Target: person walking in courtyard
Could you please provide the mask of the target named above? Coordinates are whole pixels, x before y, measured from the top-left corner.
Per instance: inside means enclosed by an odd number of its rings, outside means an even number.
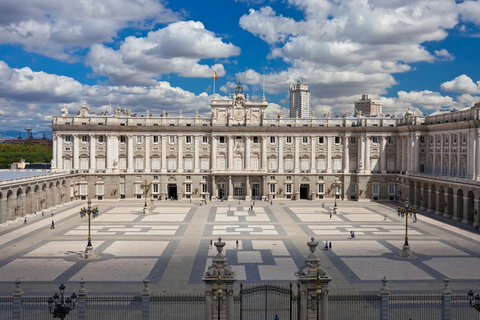
[[[278,316],[276,315],[275,314],[274,320],[279,320]]]
[[[42,218],[44,215],[44,210],[42,210]]]
[[[55,226],[53,218],[52,220],[50,229],[55,229]]]
[[[387,221],[387,214],[385,214],[384,219],[384,221]]]
[[[325,244],[325,250],[328,251],[329,245],[328,241],[326,241]]]
[[[271,207],[273,204],[273,200],[271,200],[270,203]]]
[[[36,216],[37,214],[37,210],[35,208],[34,213]]]
[[[332,243],[330,240],[329,245],[329,249],[332,250]]]
[[[330,211],[330,221],[332,218],[332,213]]]
[[[228,206],[230,212],[231,208],[231,205],[230,204]]]
[[[24,220],[24,224],[27,224],[27,217],[25,216]]]
[[[239,242],[237,239],[236,241],[236,246],[237,250],[239,246]]]
[[[325,208],[325,203],[322,203],[322,208]]]
[[[54,210],[52,210],[51,215],[53,218],[54,214]]]
[[[212,249],[213,244],[213,240],[210,240],[210,249]]]

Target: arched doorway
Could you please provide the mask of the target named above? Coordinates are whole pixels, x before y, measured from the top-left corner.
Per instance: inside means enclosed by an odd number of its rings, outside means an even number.
[[[460,220],[463,220],[464,204],[463,197],[463,193],[462,189],[458,189],[457,192],[456,204],[455,217],[454,215],[453,219],[458,221]]]
[[[259,199],[260,197],[260,183],[258,178],[252,178],[251,181],[251,193],[252,199]]]
[[[177,182],[175,178],[171,177],[167,179],[167,193],[168,199],[178,200],[177,187]]]
[[[227,182],[224,178],[220,178],[217,182],[217,195],[218,199],[224,199],[226,200],[228,195],[227,192]]]
[[[308,178],[305,177],[300,180],[300,190],[299,188],[300,194],[300,199],[310,199],[310,182]]]

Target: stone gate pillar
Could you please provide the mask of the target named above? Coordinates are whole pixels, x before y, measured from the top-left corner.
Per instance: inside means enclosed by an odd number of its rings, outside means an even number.
[[[305,260],[305,265],[301,267],[296,273],[299,291],[299,297],[300,319],[311,320],[317,319],[317,313],[320,320],[328,320],[328,305],[329,283],[332,279],[320,266],[320,260],[314,253],[319,243],[314,240],[313,236],[310,242],[307,243],[310,249],[311,253]]]
[[[232,268],[227,263],[226,257],[221,253],[226,243],[221,241],[220,236],[217,242],[214,243],[217,249],[218,253],[212,260],[212,264],[204,274],[202,279],[205,283],[206,286],[205,291],[206,296],[205,300],[206,312],[206,320],[234,320],[234,304],[233,300],[234,290],[234,283],[236,280],[236,275]]]

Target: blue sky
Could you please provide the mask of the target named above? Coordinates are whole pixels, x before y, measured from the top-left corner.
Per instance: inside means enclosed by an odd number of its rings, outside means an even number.
[[[469,107],[480,100],[480,29],[480,5],[479,1],[365,0],[210,0],[204,1],[190,0],[166,2],[157,0],[86,0],[82,1],[48,0],[1,0],[0,8],[0,123],[4,129],[23,130],[27,125],[38,131],[47,130],[53,116],[58,116],[64,103],[71,114],[75,115],[83,100],[96,113],[120,107],[144,114],[147,110],[157,116],[165,110],[174,116],[181,109],[184,116],[192,116],[197,109],[201,115],[209,116],[213,87],[213,72],[217,71],[216,93],[225,98],[233,91],[236,79],[240,78],[251,99],[261,98],[264,71],[269,117],[281,112],[287,117],[289,85],[301,79],[310,87],[313,109],[317,118],[330,111],[333,115],[353,112],[353,102],[364,93],[383,101],[384,113],[401,115],[411,106],[419,116],[441,109]]]

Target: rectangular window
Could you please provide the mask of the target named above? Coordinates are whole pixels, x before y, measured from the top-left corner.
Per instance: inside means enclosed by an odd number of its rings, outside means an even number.
[[[373,185],[372,188],[372,194],[375,195],[379,195],[379,185]]]
[[[191,184],[185,184],[185,192],[187,193],[191,193]]]
[[[142,143],[142,136],[136,136],[136,142],[138,143]]]
[[[376,136],[372,137],[372,142],[375,144],[379,143],[378,142],[378,138],[379,137]]]
[[[392,136],[388,137],[388,142],[389,144],[393,144],[394,142],[394,137],[390,137]]]
[[[223,136],[219,137],[219,142],[220,144],[224,144],[225,142],[225,138],[226,137]]]
[[[200,185],[202,186],[202,193],[207,193],[208,191],[208,186],[209,185],[205,184]]]
[[[168,161],[168,170],[176,170],[176,159],[174,158],[169,158]]]
[[[340,137],[335,137],[334,142],[335,144],[339,144],[340,142]]]
[[[308,137],[302,137],[302,142],[304,143],[308,143]]]
[[[425,173],[425,164],[421,163],[423,164],[420,164],[420,173]]]
[[[425,136],[420,136],[420,143],[425,143]]]
[[[89,168],[89,159],[87,158],[80,158],[80,169],[83,170],[88,170]]]
[[[242,170],[242,159],[240,158],[235,158],[235,170]]]
[[[276,160],[275,158],[271,158],[269,161],[269,169],[271,170],[275,170],[277,169]]]
[[[285,169],[287,172],[291,172],[293,169],[293,162],[291,158],[287,158],[286,160],[285,158]]]
[[[87,195],[87,184],[81,184],[80,187],[80,195]]]
[[[323,194],[324,192],[324,186],[323,184],[319,184],[318,187],[318,193]]]
[[[356,185],[351,185],[350,189],[351,187],[351,194],[356,194]]]
[[[159,190],[159,185],[157,184],[153,184],[152,187],[153,187],[152,189],[152,193],[158,194]]]
[[[159,142],[159,137],[157,136],[153,136],[153,143],[155,143],[155,144]]]
[[[395,159],[388,159],[387,162],[387,169],[389,172],[393,172],[395,169]]]
[[[126,143],[126,136],[120,136],[120,143]]]
[[[219,158],[218,161],[218,165],[219,163],[218,168],[220,170],[225,170],[225,158]]]
[[[141,187],[141,183],[137,183],[136,185],[135,183],[135,194],[143,194],[143,188]]]
[[[123,195],[125,194],[125,184],[120,184],[120,194]]]
[[[291,194],[292,192],[292,186],[291,184],[287,184],[285,189],[287,194]]]
[[[135,161],[135,169],[138,170],[143,170],[143,158],[136,158]]]
[[[192,142],[192,136],[187,136],[185,137],[185,141],[188,145],[189,144]]]
[[[256,135],[254,138],[253,136],[253,143],[257,144],[258,142],[259,144],[259,139]]]
[[[169,143],[171,144],[175,143],[175,136],[169,136]]]
[[[463,134],[463,143],[466,143],[466,134]]]
[[[119,158],[119,169],[124,170],[126,169],[127,163],[126,158]]]
[[[336,172],[341,172],[342,166],[342,159],[333,159],[333,171]]]
[[[309,159],[301,159],[301,170],[304,171],[308,171],[309,169]]]
[[[259,159],[257,158],[252,158],[252,170],[258,170],[259,168]]]
[[[379,159],[377,158],[372,158],[371,161],[371,170],[374,172],[378,172],[380,170],[379,165]]]
[[[87,135],[83,135],[81,136],[82,142],[88,142],[89,140],[88,141],[88,136]]]
[[[96,189],[96,195],[100,195],[100,196],[104,195],[104,185],[102,184],[100,184],[96,186],[97,188],[96,187],[97,191]]]
[[[159,170],[160,168],[160,159],[158,158],[152,158],[152,166],[151,164],[152,170]]]
[[[185,170],[192,170],[193,168],[193,163],[192,158],[185,158],[184,162],[185,160],[184,166]]]
[[[270,193],[271,193],[275,194],[276,190],[276,185],[274,184],[270,184]]]
[[[275,144],[275,137],[273,136],[270,137],[270,142],[271,144]]]
[[[356,144],[356,137],[351,137],[350,140],[351,145],[352,144]]]
[[[204,143],[208,143],[208,137],[207,136],[203,136],[202,138],[202,142]]]
[[[391,195],[395,195],[395,185],[389,185],[388,188],[388,194]]]
[[[319,137],[318,140],[319,145],[320,144],[324,144],[324,137]]]
[[[101,136],[97,136],[99,137],[97,138],[99,143],[103,143],[104,141],[104,136],[103,135],[99,135]]]
[[[320,172],[324,172],[326,169],[326,160],[324,159],[318,159],[317,162],[317,170]]]
[[[65,138],[65,142],[71,142],[71,136],[69,135],[67,135],[63,138]]]
[[[288,144],[292,143],[292,137],[288,136],[287,138],[286,136],[286,143]]]
[[[204,170],[208,170],[209,168],[209,159],[207,158],[201,158],[201,169]]]
[[[105,158],[97,158],[97,170],[105,170]]]

